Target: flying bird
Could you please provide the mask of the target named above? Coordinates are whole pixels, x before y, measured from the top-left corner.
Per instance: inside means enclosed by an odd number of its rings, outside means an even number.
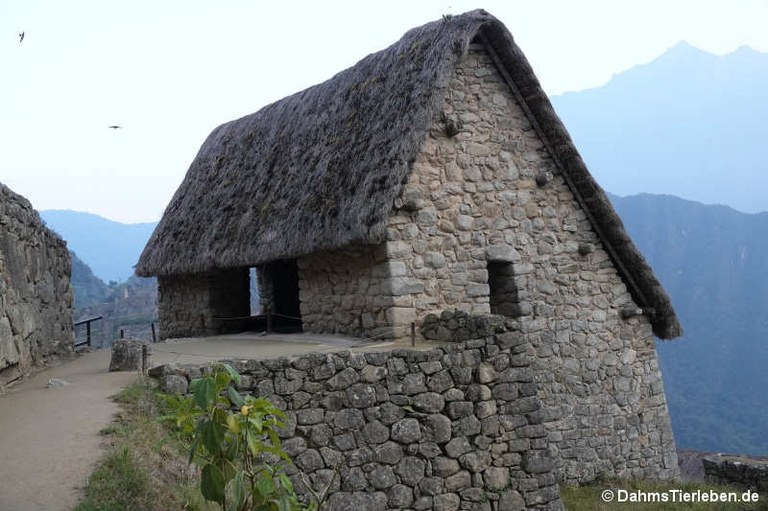
[[[112,125],[108,126],[109,129],[113,129],[114,130],[118,129],[122,129],[122,126],[120,125]]]
[[[20,37],[19,43],[21,44],[23,42],[25,35],[25,31],[23,31],[19,33],[19,39]]]

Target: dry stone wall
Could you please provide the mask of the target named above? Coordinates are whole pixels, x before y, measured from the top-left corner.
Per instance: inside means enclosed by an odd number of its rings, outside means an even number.
[[[405,509],[445,511],[513,511],[525,509],[562,509],[554,463],[550,453],[528,344],[513,323],[496,320],[489,336],[423,351],[401,349],[385,352],[314,354],[271,360],[228,361],[243,376],[239,390],[268,398],[288,413],[287,429],[282,432],[284,448],[317,491],[330,484],[331,492],[326,509],[333,511],[359,510],[390,511]],[[160,379],[161,388],[185,392],[190,380],[208,369],[198,366],[163,366],[150,372]],[[298,492],[307,493],[300,476],[291,473]]]
[[[0,384],[5,383],[22,375],[32,366],[42,363],[47,357],[71,353],[74,344],[72,298],[70,283],[71,263],[65,242],[43,225],[37,213],[27,200],[0,184]]]
[[[706,457],[702,459],[706,480],[713,483],[734,485],[765,494],[768,490],[768,457],[761,458],[726,454],[719,454]]]
[[[211,335],[220,334],[223,327],[223,318],[238,318],[250,315],[250,303],[249,272],[247,267],[229,270],[191,275],[169,276],[158,276],[158,314],[161,327],[159,335],[161,339]]]
[[[540,137],[482,45],[473,45],[447,90],[442,111],[425,140],[389,224],[386,251],[391,263],[405,269],[392,285],[407,291],[393,297],[394,309],[413,318],[421,326],[429,312],[453,309],[480,315],[491,313],[492,285],[496,286],[496,299],[504,301],[501,308],[517,318],[531,345],[550,440],[561,475],[567,481],[588,481],[600,477],[674,477],[677,473],[676,455],[650,323],[645,316],[622,318],[621,310],[636,307],[631,296]],[[501,264],[503,271],[488,272],[490,264]]]
[[[400,263],[388,263],[384,245],[355,247],[329,252],[322,252],[298,259],[301,311],[304,330],[321,333],[334,333],[386,339],[395,336],[394,328],[398,325],[392,310],[391,276],[405,270]]]

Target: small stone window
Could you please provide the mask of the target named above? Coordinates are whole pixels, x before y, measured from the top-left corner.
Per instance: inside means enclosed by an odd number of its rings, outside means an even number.
[[[514,318],[518,317],[522,315],[514,272],[513,263],[504,261],[491,261],[487,262],[488,268],[488,280],[490,291],[490,309],[492,314],[496,314]]]

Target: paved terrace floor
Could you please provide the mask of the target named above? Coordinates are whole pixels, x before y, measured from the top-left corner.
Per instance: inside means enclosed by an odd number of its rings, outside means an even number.
[[[110,423],[118,407],[109,397],[139,378],[136,372],[108,372],[111,350],[105,349],[79,355],[74,359],[42,370],[5,390],[0,397],[0,511],[47,511],[68,510],[76,505],[89,475],[102,453],[103,438],[98,432]],[[261,359],[315,352],[330,352],[350,349],[356,351],[382,351],[411,345],[387,342],[373,343],[347,337],[304,333],[263,335],[250,333],[202,338],[172,340],[151,345],[150,366],[168,363],[196,363],[231,358],[252,358]],[[64,380],[68,385],[52,388],[45,387],[51,377]],[[417,343],[417,349],[425,349],[436,345],[429,343]]]

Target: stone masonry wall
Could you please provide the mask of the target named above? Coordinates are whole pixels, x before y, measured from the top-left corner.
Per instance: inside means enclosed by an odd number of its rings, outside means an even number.
[[[70,283],[71,263],[65,242],[43,225],[37,213],[27,200],[0,184],[0,384],[13,380],[26,372],[31,366],[40,364],[49,356],[72,353],[74,341],[72,308],[73,301]]]
[[[301,311],[304,330],[321,333],[334,333],[388,339],[395,335],[394,329],[398,324],[392,314],[392,295],[390,275],[405,271],[402,263],[387,263],[384,245],[348,248],[331,252],[317,253],[298,259]]]
[[[237,360],[228,362],[243,376],[239,390],[266,397],[288,412],[287,429],[282,433],[284,449],[318,492],[330,482],[331,494],[324,509],[331,511],[391,511],[405,509],[445,511],[515,511],[525,509],[562,509],[553,461],[547,446],[547,434],[529,354],[531,350],[514,323],[495,322],[488,337],[421,351],[400,349],[387,352],[316,354],[270,360]],[[160,379],[161,389],[174,388],[184,393],[190,380],[208,368],[197,366],[162,366],[149,372]],[[292,479],[299,493],[307,493],[300,477],[292,472]]]
[[[405,268],[405,272],[392,280],[405,292],[393,297],[394,309],[413,318],[420,326],[428,313],[452,308],[481,315],[490,313],[489,261],[511,263],[505,274],[513,274],[521,330],[530,342],[550,440],[561,476],[567,481],[588,481],[600,476],[623,477],[674,477],[677,473],[676,455],[650,322],[644,316],[622,319],[621,310],[635,303],[540,138],[482,46],[473,45],[446,93],[443,110],[427,136],[389,224],[386,251],[391,262]],[[447,123],[459,128],[456,136],[448,136]]]
[[[204,274],[158,277],[158,314],[161,327],[159,335],[160,339],[212,335],[220,333],[222,325],[221,318],[229,318],[250,316],[249,273],[247,267]]]
[[[737,455],[717,454],[703,458],[702,461],[707,481],[718,484],[725,484],[734,485],[746,489],[750,489],[765,494],[768,490],[768,457],[752,457]]]

